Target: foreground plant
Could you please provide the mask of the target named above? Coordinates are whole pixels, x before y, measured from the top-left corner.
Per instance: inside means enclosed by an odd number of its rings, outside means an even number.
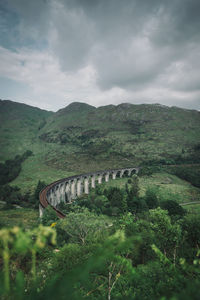
[[[4,287],[3,292],[7,295],[10,291],[10,274],[9,265],[11,256],[17,254],[27,255],[31,253],[31,257],[32,265],[31,269],[32,279],[34,283],[36,280],[36,254],[48,244],[49,242],[54,245],[56,244],[56,232],[51,228],[40,225],[36,228],[25,232],[21,228],[17,227],[11,228],[5,228],[0,230],[0,256],[2,256],[3,262],[3,269]]]

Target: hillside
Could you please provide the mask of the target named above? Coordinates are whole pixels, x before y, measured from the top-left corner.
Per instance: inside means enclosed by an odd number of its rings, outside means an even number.
[[[0,156],[0,161],[4,161],[6,159],[10,159],[17,154],[21,154],[28,149],[31,149],[34,143],[37,142],[36,138],[39,131],[41,127],[45,124],[46,120],[52,113],[41,109],[24,104],[19,103],[6,100],[7,101],[0,100],[0,149],[1,147]]]
[[[49,182],[70,175],[100,169],[138,165],[151,160],[157,161],[163,160],[173,164],[181,155],[182,159],[197,155],[196,150],[200,140],[200,115],[198,111],[164,106],[157,104],[149,105],[145,104],[139,105],[134,105],[126,103],[115,106],[111,105],[96,108],[87,104],[75,102],[55,113],[46,111],[26,105],[9,101],[0,101],[0,143],[1,151],[0,158],[2,162],[7,159],[13,158],[16,154],[20,154],[27,150],[31,150],[34,155],[28,158],[23,164],[21,173],[13,183],[18,185],[25,189],[32,187],[39,179]]]
[[[61,110],[52,116],[41,131],[40,139],[46,142],[74,146],[79,154],[83,154],[93,157],[93,159],[120,160],[126,161],[127,160],[137,164],[145,160],[154,159],[171,158],[175,155],[182,154],[182,151],[186,151],[196,144],[200,137],[199,131],[200,125],[200,114],[195,111],[185,110],[174,107],[171,108],[158,105],[139,105],[123,104],[116,106],[112,105],[96,108],[86,106],[83,111],[83,108],[77,109],[80,104],[73,104],[73,110]]]

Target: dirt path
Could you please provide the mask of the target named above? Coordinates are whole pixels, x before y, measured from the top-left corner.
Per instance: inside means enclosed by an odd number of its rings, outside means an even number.
[[[200,204],[200,201],[194,201],[192,202],[180,203],[180,205],[185,206],[186,205],[199,204]]]

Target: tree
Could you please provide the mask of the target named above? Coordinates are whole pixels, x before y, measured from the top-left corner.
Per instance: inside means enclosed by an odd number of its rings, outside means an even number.
[[[145,195],[145,199],[146,203],[150,209],[156,208],[158,205],[158,201],[157,192],[154,188],[150,187],[152,188],[148,188],[146,191]]]
[[[149,215],[150,227],[153,231],[155,235],[155,245],[169,258],[173,259],[173,260],[175,264],[177,254],[177,250],[179,246],[181,239],[182,233],[181,228],[179,224],[172,224],[169,216],[167,211],[160,208],[156,208],[158,209],[151,210],[149,211],[150,217]]]
[[[41,181],[39,180],[34,192],[34,197],[37,201],[39,198],[39,194],[42,189],[46,186],[46,183],[43,181]]]
[[[44,213],[41,220],[43,225],[48,226],[49,226],[53,223],[54,223],[58,220],[58,216],[57,216],[55,211],[51,206],[47,206],[49,207],[45,208]]]
[[[82,245],[89,241],[90,238],[94,239],[94,238],[98,236],[98,234],[104,234],[105,230],[108,226],[109,225],[106,218],[103,216],[99,216],[93,213],[88,211],[88,209],[82,209],[78,212],[70,212],[65,219],[61,220],[60,221],[58,225],[59,227],[63,229],[68,236],[71,243],[72,242],[82,244]]]
[[[132,177],[131,185],[131,189],[129,193],[131,198],[135,197],[139,197],[139,179],[137,175],[135,173]]]
[[[131,198],[132,197],[128,197],[127,200],[128,211],[132,213],[138,213],[142,212],[149,209],[148,208],[148,207],[144,199],[135,197]]]
[[[182,227],[185,233],[187,243],[191,246],[189,247],[196,248],[198,251],[200,247],[200,216],[198,215],[191,215],[187,216],[183,219]]]
[[[127,211],[127,204],[124,193],[119,188],[115,187],[111,187],[108,191],[107,195],[109,202],[110,200],[110,205],[112,210],[112,214],[115,215],[117,215],[126,211]]]
[[[95,205],[95,209],[96,213],[101,213],[105,214],[109,213],[110,204],[107,197],[103,195],[100,195],[96,197],[95,198],[93,202],[94,207]]]
[[[176,216],[174,215],[183,216],[185,214],[185,210],[183,209],[181,205],[179,205],[176,201],[170,200],[165,201],[161,202],[161,208],[166,209],[168,212],[170,216]]]
[[[8,209],[13,208],[13,204],[22,204],[20,203],[22,200],[22,196],[20,192],[20,189],[16,186],[13,187],[8,185],[3,185],[5,186],[0,186],[0,200],[6,203],[6,206],[4,208]]]

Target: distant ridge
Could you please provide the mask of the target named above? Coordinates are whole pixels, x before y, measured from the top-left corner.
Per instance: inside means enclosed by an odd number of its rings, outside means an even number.
[[[4,99],[0,99],[0,110],[2,110],[4,108],[9,108],[13,109],[25,107],[23,108],[29,108],[36,109],[42,111],[46,111],[52,113],[52,111],[50,111],[36,107],[37,106],[34,106],[24,103],[14,101],[5,99],[4,101]]]
[[[64,112],[80,111],[78,110],[87,111],[94,111],[95,109],[104,108],[124,108],[126,109],[132,107],[157,107],[169,109],[179,109],[185,111],[195,111],[199,112],[199,110],[192,109],[179,107],[177,106],[168,106],[163,104],[157,103],[144,103],[138,104],[126,102],[123,102],[119,104],[110,104],[96,107],[86,103],[82,102],[75,101],[64,107],[60,109],[55,112],[44,109],[39,108],[28,104],[14,101],[7,99],[0,99],[0,109],[1,111],[4,107],[6,108],[10,107],[11,108],[15,107],[16,108],[25,107],[39,110],[48,112],[53,114],[56,113],[62,114]]]

